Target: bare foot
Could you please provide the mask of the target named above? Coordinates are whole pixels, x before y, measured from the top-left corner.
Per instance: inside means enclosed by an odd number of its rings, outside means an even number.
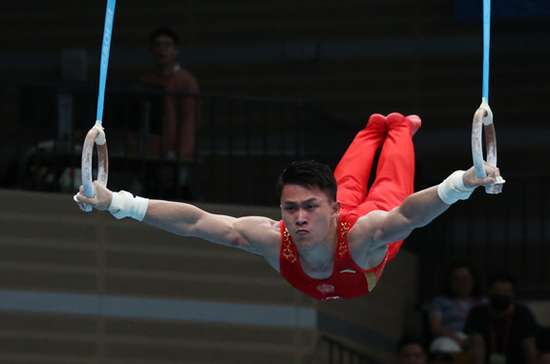
[[[387,126],[387,124],[386,117],[380,114],[372,114],[369,119],[367,124],[371,127],[376,127],[377,129],[386,130]]]
[[[395,112],[387,115],[387,122],[388,128],[395,124],[395,125],[399,125],[404,122],[410,124],[410,128],[411,138],[417,131],[421,125],[421,119],[416,115],[410,115],[406,117],[399,113]]]
[[[411,136],[412,136],[417,132],[421,125],[421,120],[419,116],[417,115],[410,115],[406,118],[409,119],[411,123]]]

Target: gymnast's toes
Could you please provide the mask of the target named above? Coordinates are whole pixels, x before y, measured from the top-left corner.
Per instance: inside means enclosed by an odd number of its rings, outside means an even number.
[[[411,136],[413,136],[418,130],[421,126],[421,120],[419,116],[417,115],[410,115],[406,117],[409,120],[411,124]]]
[[[368,121],[368,125],[372,127],[375,126],[381,129],[386,129],[386,117],[381,114],[376,113],[371,115]]]
[[[408,124],[410,128],[411,136],[413,136],[421,126],[421,118],[416,115],[410,115],[406,117],[399,113],[392,113],[387,116],[387,120],[388,128],[390,128],[395,125],[398,125],[403,123]]]

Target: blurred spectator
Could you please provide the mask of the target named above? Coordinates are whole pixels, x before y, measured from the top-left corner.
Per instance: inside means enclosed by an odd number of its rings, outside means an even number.
[[[433,340],[430,346],[430,352],[458,352],[463,350],[467,341],[467,336],[463,331],[464,325],[470,309],[484,302],[479,296],[474,271],[469,265],[463,262],[456,262],[448,268],[445,278],[445,284],[444,295],[435,297],[430,305],[429,314],[429,327]]]
[[[397,364],[425,364],[427,359],[427,355],[425,349],[423,341],[413,336],[403,336],[400,340],[398,344],[397,355]]]
[[[196,99],[192,97],[174,96],[164,97],[161,126],[162,134],[159,141],[158,135],[149,139],[150,150],[163,152],[164,156],[173,159],[177,158],[188,159],[192,157],[195,147]],[[199,86],[194,76],[189,72],[181,67],[177,60],[179,52],[179,38],[173,30],[168,28],[160,28],[151,33],[149,40],[149,48],[155,64],[155,70],[142,76],[141,81],[147,84],[154,85],[168,91],[195,94],[199,93]]]
[[[501,273],[496,275],[489,281],[487,294],[489,299],[488,303],[473,308],[468,316],[464,330],[468,335],[470,353],[474,356],[475,364],[489,363],[494,364],[534,364],[537,358],[536,343],[535,339],[538,327],[534,315],[526,306],[515,302],[515,281],[508,273]]]

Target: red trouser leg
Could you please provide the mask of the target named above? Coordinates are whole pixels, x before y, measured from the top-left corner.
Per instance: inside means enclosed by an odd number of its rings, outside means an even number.
[[[386,136],[386,117],[379,114],[373,114],[369,119],[366,127],[358,133],[340,161],[334,172],[334,175],[338,186],[337,199],[342,202],[342,210],[349,211],[354,209],[363,203],[367,194],[368,183],[375,155],[382,142]]]
[[[354,204],[360,191],[366,191],[362,196],[362,201],[354,207],[352,206],[353,213],[361,217],[374,210],[388,211],[401,204],[407,196],[414,192],[414,176],[415,160],[411,132],[411,122],[401,114],[393,113],[387,116],[387,136],[383,144],[379,159],[375,180],[370,190],[366,193],[368,180],[374,155],[370,154],[373,146],[367,145],[363,154],[363,146],[358,144],[364,139],[356,138],[346,153],[345,158],[352,149],[348,158],[342,159],[337,168],[341,170],[336,177],[338,183],[340,176],[347,176],[343,179],[346,183],[340,193],[340,184],[338,196],[349,200],[353,200],[348,196],[352,195]],[[388,261],[398,252],[402,241],[389,244],[388,253]],[[351,204],[342,202],[342,208],[346,209]],[[352,186],[350,181],[355,181],[358,185]],[[366,166],[368,164],[368,173],[365,178]],[[376,137],[366,138],[364,140],[370,140]],[[368,131],[368,127],[364,131]]]

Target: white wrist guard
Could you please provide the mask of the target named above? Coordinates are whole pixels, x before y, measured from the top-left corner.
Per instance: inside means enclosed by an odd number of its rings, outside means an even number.
[[[442,182],[442,183],[438,185],[437,191],[439,196],[444,203],[448,204],[452,204],[460,200],[465,200],[469,198],[475,188],[468,188],[464,185],[463,181],[463,177],[464,171],[456,171]]]
[[[125,217],[130,217],[139,221],[142,221],[146,213],[148,206],[149,199],[144,198],[137,196],[135,197],[129,192],[123,190],[113,194],[112,200],[108,210],[114,216],[118,219],[121,219]]]

